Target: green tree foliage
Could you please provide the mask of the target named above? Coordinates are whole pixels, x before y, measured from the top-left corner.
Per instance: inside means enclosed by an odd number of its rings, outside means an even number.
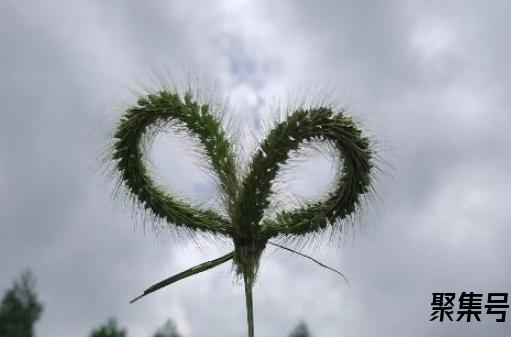
[[[93,330],[89,336],[90,337],[127,337],[127,333],[126,329],[120,328],[116,320],[112,318],[107,321],[107,323]],[[170,318],[161,328],[156,331],[153,337],[182,337],[179,333],[175,324]]]
[[[311,335],[308,328],[304,322],[302,322],[297,325],[289,336],[290,337],[311,337]]]
[[[109,319],[109,321],[105,324],[96,329],[91,332],[90,337],[127,337],[127,335],[126,330],[119,327],[118,326],[117,321],[114,319]]]
[[[40,318],[43,308],[37,297],[35,290],[35,281],[30,271],[25,271],[20,278],[14,282],[12,288],[7,290],[2,300],[0,307],[0,337],[30,337],[34,336],[34,323]]]
[[[154,337],[181,337],[181,336],[178,332],[177,328],[175,324],[172,320],[169,319],[153,336]]]

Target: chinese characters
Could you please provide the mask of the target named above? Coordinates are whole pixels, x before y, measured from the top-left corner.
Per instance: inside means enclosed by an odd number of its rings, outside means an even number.
[[[509,308],[508,299],[508,293],[488,293],[483,304],[483,294],[471,292],[463,292],[456,298],[456,293],[432,293],[432,298],[431,307],[432,311],[430,321],[461,321],[466,322],[481,321],[481,315],[485,314],[494,317],[496,322],[505,322],[507,310]]]

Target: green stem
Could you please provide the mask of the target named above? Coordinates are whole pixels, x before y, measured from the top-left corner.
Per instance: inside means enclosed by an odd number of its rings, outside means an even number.
[[[249,281],[247,276],[245,274],[244,278],[245,290],[246,305],[247,315],[248,333],[248,337],[254,337],[254,328],[253,307],[252,290],[253,284]]]

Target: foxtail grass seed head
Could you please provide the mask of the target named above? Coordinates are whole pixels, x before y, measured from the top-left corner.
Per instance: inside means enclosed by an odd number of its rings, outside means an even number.
[[[303,107],[291,112],[270,130],[246,168],[240,172],[231,142],[222,128],[220,119],[212,113],[209,105],[198,103],[189,91],[184,96],[166,89],[140,97],[135,105],[128,108],[120,119],[113,137],[112,160],[120,182],[138,202],[142,208],[152,216],[173,226],[232,240],[235,251],[217,259],[206,262],[175,275],[148,288],[132,302],[167,285],[232,260],[235,272],[245,283],[249,336],[254,336],[252,293],[261,255],[268,244],[295,252],[280,245],[272,243],[271,239],[298,238],[322,232],[331,227],[342,227],[345,219],[350,218],[360,207],[362,197],[370,191],[373,166],[373,155],[371,142],[344,111],[322,106]],[[145,165],[143,140],[145,135],[153,130],[159,130],[164,127],[179,128],[198,141],[218,182],[217,186],[226,211],[223,215],[213,210],[202,210],[182,200],[178,196],[158,185]],[[342,162],[329,192],[319,201],[304,203],[293,209],[278,211],[274,217],[264,217],[272,195],[272,184],[280,168],[300,146],[314,142],[326,142],[335,150]],[[340,274],[344,277],[341,273],[303,254],[296,252]]]

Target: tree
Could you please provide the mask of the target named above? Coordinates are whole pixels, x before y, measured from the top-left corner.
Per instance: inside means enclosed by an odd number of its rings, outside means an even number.
[[[107,323],[92,331],[90,335],[90,337],[126,337],[127,335],[126,330],[118,327],[116,319],[110,318]]]
[[[175,324],[172,320],[169,319],[153,336],[154,337],[181,337],[181,336],[178,332],[177,328]]]
[[[5,337],[34,337],[34,324],[39,319],[43,309],[43,305],[38,300],[35,290],[35,281],[30,271],[26,271],[21,275],[19,279],[15,281],[11,289],[7,290],[2,300],[0,307],[0,336]]]
[[[371,144],[368,138],[364,137],[352,119],[344,114],[344,110],[335,110],[328,106],[319,106],[306,109],[300,108],[289,114],[285,120],[279,123],[268,134],[245,171],[237,165],[233,147],[221,125],[221,121],[212,113],[209,104],[199,105],[189,90],[184,96],[165,90],[142,97],[124,113],[113,136],[111,160],[120,182],[143,209],[155,218],[182,229],[181,233],[206,235],[231,239],[234,247],[233,251],[220,258],[198,265],[155,284],[148,288],[131,302],[175,282],[232,260],[235,274],[244,282],[247,315],[248,337],[254,337],[254,327],[252,289],[256,278],[260,257],[267,244],[283,248],[270,239],[300,238],[308,239],[332,226],[341,233],[346,219],[350,219],[360,205],[361,196],[370,190],[373,161]],[[144,154],[146,136],[167,126],[186,132],[199,143],[211,169],[217,178],[217,189],[224,208],[224,214],[199,208],[180,199],[177,194],[165,190],[155,182],[145,165]],[[271,218],[263,217],[273,192],[272,183],[281,167],[288,161],[291,153],[314,141],[329,143],[342,159],[332,190],[319,201],[305,203],[293,210],[284,210]]]
[[[304,322],[300,322],[294,329],[290,335],[289,337],[311,337],[311,335],[308,328],[305,324]]]

